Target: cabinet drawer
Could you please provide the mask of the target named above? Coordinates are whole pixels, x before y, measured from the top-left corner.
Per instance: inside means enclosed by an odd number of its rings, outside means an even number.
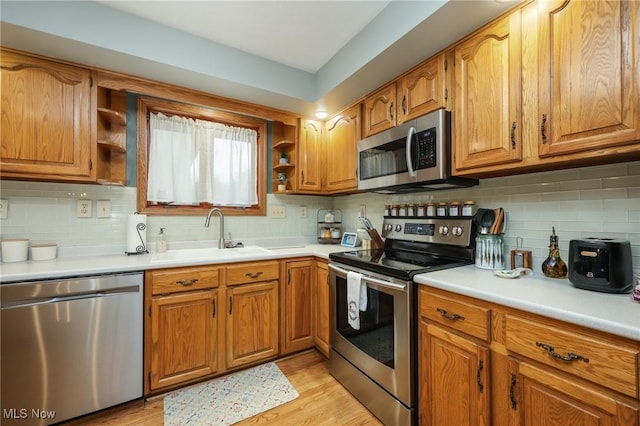
[[[234,285],[253,282],[276,280],[279,278],[279,261],[269,261],[267,262],[261,262],[243,263],[235,265],[229,265],[226,270],[227,274],[227,285]]]
[[[490,327],[491,311],[489,308],[439,295],[433,294],[424,289],[420,289],[420,315],[432,321],[460,331],[488,342],[490,338]]]
[[[164,269],[151,271],[150,275],[152,279],[152,291],[153,295],[211,288],[219,286],[219,269],[206,266],[204,267],[195,267]]]
[[[622,343],[616,344],[597,337],[562,330],[557,327],[543,324],[512,315],[506,315],[506,344],[507,350],[527,357],[590,381],[600,384],[629,396],[638,397],[638,349],[632,346],[626,346]]]

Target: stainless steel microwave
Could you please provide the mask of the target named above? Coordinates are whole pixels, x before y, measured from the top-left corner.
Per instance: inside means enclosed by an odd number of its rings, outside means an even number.
[[[377,193],[394,193],[426,191],[477,185],[479,180],[451,176],[451,112],[440,109],[360,141],[357,145],[358,155],[358,189]]]

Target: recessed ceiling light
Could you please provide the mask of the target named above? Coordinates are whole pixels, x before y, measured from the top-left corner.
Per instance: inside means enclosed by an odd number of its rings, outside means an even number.
[[[328,116],[328,112],[324,111],[316,111],[315,116],[319,119],[323,119],[327,117]]]

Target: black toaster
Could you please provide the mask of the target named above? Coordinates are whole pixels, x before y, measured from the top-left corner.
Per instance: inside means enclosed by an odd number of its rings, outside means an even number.
[[[631,250],[629,241],[614,239],[585,238],[587,239],[570,240],[569,253],[569,280],[576,288],[608,293],[630,293],[634,286],[634,280],[632,266]]]

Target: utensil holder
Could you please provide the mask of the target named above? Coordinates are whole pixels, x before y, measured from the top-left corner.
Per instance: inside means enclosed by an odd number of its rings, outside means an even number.
[[[475,263],[476,267],[485,269],[498,270],[505,269],[504,246],[502,235],[490,234],[479,234],[476,238],[476,244]]]

